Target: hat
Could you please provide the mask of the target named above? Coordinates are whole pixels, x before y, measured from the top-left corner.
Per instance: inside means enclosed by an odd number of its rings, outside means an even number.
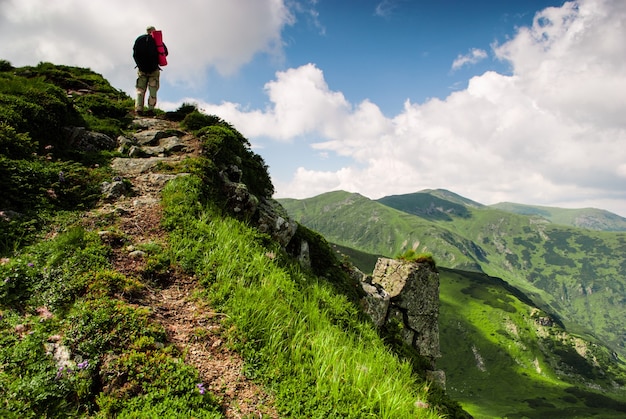
[[[148,26],[146,29],[147,32],[153,31],[157,29],[153,26]]]

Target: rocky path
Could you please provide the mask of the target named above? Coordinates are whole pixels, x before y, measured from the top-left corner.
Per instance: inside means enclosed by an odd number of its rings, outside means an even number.
[[[165,327],[170,343],[176,345],[184,357],[186,363],[195,367],[205,388],[221,400],[225,418],[249,418],[254,417],[279,418],[272,406],[272,400],[260,387],[243,375],[243,360],[224,343],[220,320],[224,315],[214,312],[203,300],[194,297],[200,289],[197,279],[182,272],[173,271],[157,282],[162,286],[147,289],[139,303],[150,307],[154,319]],[[201,151],[198,139],[179,130],[177,123],[151,118],[138,118],[133,122],[137,130],[133,138],[119,138],[118,143],[130,157],[114,159],[111,166],[120,179],[108,185],[107,202],[91,215],[96,219],[107,214],[116,214],[119,218],[119,227],[125,239],[124,243],[114,247],[114,268],[127,275],[140,276],[145,266],[141,251],[136,251],[139,244],[150,243],[166,244],[166,233],[160,226],[161,214],[160,193],[165,183],[177,175],[158,173],[159,164],[180,162],[184,158],[197,155]],[[126,196],[122,179],[132,182],[133,196]]]

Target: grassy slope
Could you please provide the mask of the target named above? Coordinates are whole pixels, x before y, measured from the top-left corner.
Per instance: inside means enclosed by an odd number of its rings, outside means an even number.
[[[583,340],[565,331],[555,322],[550,326],[542,326],[540,319],[550,317],[534,305],[526,295],[500,280],[483,274],[440,268],[440,337],[442,357],[436,364],[446,372],[447,392],[475,417],[516,417],[543,418],[547,417],[580,418],[597,417],[616,418],[624,415],[626,396],[622,390],[614,389],[611,380],[625,381],[625,364],[614,359],[608,350],[601,345],[588,345],[589,349],[605,368],[604,372],[578,356],[573,347],[583,347]],[[335,245],[338,251],[349,256],[362,271],[371,272],[378,257],[357,250]],[[601,395],[587,387],[590,382],[602,385],[605,389]],[[482,360],[482,369],[479,365],[477,358]]]
[[[476,250],[471,242],[442,226],[436,225],[429,221],[370,200],[360,195],[343,192],[330,192],[311,199],[301,200],[280,200],[281,204],[286,208],[292,217],[313,230],[321,232],[329,241],[370,253],[393,257],[407,249],[414,248],[422,252],[432,252],[443,266],[471,269],[479,267],[474,260],[465,256],[466,253],[477,259]]]
[[[472,237],[487,253],[488,263],[480,263],[483,270],[491,275],[503,278],[530,294],[539,304],[546,303],[551,311],[557,313],[573,328],[580,327],[592,332],[624,355],[626,347],[623,320],[626,316],[626,301],[623,297],[626,285],[626,262],[616,255],[626,255],[626,234],[586,230],[537,222],[532,218],[490,210],[474,210],[472,219],[456,219],[452,224],[457,232],[465,237]]]
[[[576,355],[571,348],[578,340],[555,325],[551,327],[540,326],[538,319],[546,314],[519,300],[499,283],[477,274],[443,270],[441,276],[440,340],[443,358],[437,363],[447,374],[448,392],[455,398],[461,401],[465,408],[476,417],[525,417],[534,418],[557,417],[621,417],[626,410],[626,404],[610,400],[605,401],[602,408],[587,401],[590,394],[585,392],[585,383],[594,382],[608,388],[612,387],[604,372]],[[593,347],[604,364],[613,362],[613,368],[618,368],[603,347]],[[605,391],[604,395],[620,400],[626,399],[622,391]]]
[[[111,243],[102,242],[96,231],[115,230],[115,215],[104,216],[85,228],[81,211],[93,204],[93,199],[64,212],[45,201],[46,215],[37,219],[38,230],[20,237],[20,224],[10,224],[12,234],[3,242],[0,282],[0,417],[89,417],[188,416],[208,418],[222,417],[217,399],[198,390],[198,373],[180,361],[185,356],[165,341],[164,329],[150,319],[150,311],[132,302],[147,287],[160,286],[149,278],[179,269],[195,273],[206,288],[205,296],[223,313],[230,343],[246,357],[246,374],[259,380],[274,392],[277,406],[286,417],[327,417],[436,418],[459,407],[420,379],[412,364],[394,354],[359,312],[358,306],[340,291],[346,277],[334,276],[337,261],[329,256],[324,279],[304,270],[267,236],[221,213],[203,192],[200,179],[215,179],[212,172],[170,183],[165,193],[166,224],[173,234],[170,242],[149,245],[145,276],[129,277],[111,269]],[[94,93],[61,103],[65,110],[82,109],[92,128],[101,127],[108,133],[117,134],[127,127],[131,100],[122,96],[99,76],[87,70],[46,64],[14,72],[6,62],[0,62],[0,71],[10,71],[6,78],[35,93],[40,88],[52,90],[57,97],[66,98],[64,89],[89,87]],[[85,156],[70,150],[69,157],[56,154],[54,158],[84,158],[66,169],[62,187],[75,186],[74,171],[91,173],[93,161],[103,165],[111,154]],[[16,134],[8,128],[1,142],[46,168],[50,159],[33,156],[30,149],[21,152],[21,142],[27,140],[24,125]],[[70,348],[68,368],[61,368],[44,350],[53,341]],[[241,140],[226,125],[209,132],[214,145],[222,140],[215,132],[229,136],[231,143]],[[1,155],[3,164],[29,167],[27,162],[17,160],[15,155]],[[318,238],[310,249],[315,255],[332,254]],[[32,77],[37,71],[43,75],[32,84],[12,74],[21,72]],[[11,177],[2,180],[18,191],[24,180]],[[81,178],[95,189],[104,176]],[[0,107],[4,115],[23,121],[12,109]],[[196,166],[211,171],[219,162],[205,162]],[[19,95],[8,95],[7,103],[21,104]],[[247,172],[244,177],[263,178],[264,173]],[[63,148],[63,137],[58,137],[54,149]],[[36,94],[30,108],[39,113]],[[39,191],[46,197],[46,178]],[[24,202],[41,197],[31,195],[22,197]],[[49,85],[46,79],[62,85],[63,89]],[[51,170],[58,179],[58,165]],[[248,151],[244,140],[238,147]]]
[[[397,417],[409,417],[418,413],[422,417],[437,417],[434,412],[415,408],[415,401],[429,398],[424,386],[412,373],[409,365],[399,360],[383,346],[382,342],[368,323],[359,321],[358,310],[342,295],[335,293],[328,282],[322,281],[301,269],[263,235],[235,220],[220,217],[210,205],[198,212],[194,210],[197,197],[188,183],[194,180],[187,178],[167,186],[166,211],[174,233],[173,249],[183,267],[191,269],[200,276],[208,291],[208,296],[217,309],[229,315],[228,324],[234,332],[234,342],[249,363],[250,371],[274,390],[278,404],[284,414],[296,417]]]
[[[431,205],[423,202],[429,198],[419,194],[420,199],[384,200],[397,206],[398,210],[343,192],[336,192],[300,201],[282,201],[287,210],[298,220],[313,229],[319,231],[335,243],[370,253],[394,256],[411,247],[419,251],[432,253],[440,266],[458,269],[480,271],[502,278],[525,291],[543,308],[558,314],[572,328],[593,333],[626,357],[626,335],[622,319],[626,317],[626,300],[623,296],[626,286],[626,261],[614,255],[626,255],[626,233],[595,231],[551,224],[545,220],[487,208],[459,207],[460,203],[449,204],[447,210],[442,198],[436,198]],[[423,207],[431,210],[427,215]]]
[[[307,225],[324,233],[365,272],[371,271],[376,258],[363,252],[360,239],[364,231],[386,230],[397,234],[392,253],[387,252],[389,241],[377,246],[376,236],[369,237],[368,248],[387,256],[396,254],[406,247],[406,237],[417,232],[419,251],[431,251],[440,266],[463,264],[463,258],[473,261],[494,276],[501,277],[525,290],[540,307],[569,316],[581,315],[576,306],[581,303],[590,320],[592,314],[600,314],[613,334],[620,325],[618,319],[624,317],[620,305],[606,305],[596,311],[590,310],[589,299],[601,299],[607,294],[614,297],[609,303],[618,303],[619,280],[596,288],[593,294],[584,296],[576,293],[577,284],[544,289],[545,285],[579,277],[573,266],[567,274],[568,264],[555,264],[559,255],[576,253],[575,266],[618,272],[621,267],[606,248],[621,249],[620,234],[588,231],[533,221],[527,217],[490,209],[468,208],[465,217],[448,217],[444,214],[432,214],[436,222],[425,223],[426,219],[415,217],[414,222],[380,207],[374,202],[342,192],[321,195],[322,206],[318,206],[317,198],[281,201],[292,215]],[[598,402],[594,396],[576,389],[584,382],[595,381],[612,388],[601,376],[580,376],[573,380],[562,374],[579,361],[584,374],[590,374],[588,367],[571,349],[582,341],[556,328],[550,340],[537,335],[537,325],[530,313],[541,312],[526,298],[519,299],[508,290],[492,285],[475,286],[487,277],[461,271],[451,272],[443,268],[441,287],[441,338],[443,357],[440,364],[449,374],[449,390],[473,414],[540,417],[560,411],[567,417],[584,417],[598,414],[608,417],[623,414],[623,405],[609,401]],[[613,357],[609,350],[600,343],[594,347],[606,370],[615,372],[614,378],[621,380],[625,365]],[[533,272],[540,278],[553,278],[536,284],[525,280],[527,271]],[[483,358],[487,371],[478,370],[472,344]],[[476,247],[469,247],[462,237],[476,237]],[[438,242],[442,240],[457,251],[442,251]],[[570,290],[568,305],[562,299],[559,290]],[[570,332],[585,331],[582,327],[567,322]],[[337,225],[350,233],[345,237],[334,230]],[[619,400],[626,399],[622,389],[612,395]],[[585,339],[595,341],[586,328]],[[402,231],[407,223],[409,233],[403,236]],[[603,412],[600,405],[614,407]],[[537,366],[543,371],[537,374]]]
[[[626,219],[610,212],[602,210],[590,208],[578,209],[569,209],[541,206],[535,206],[511,203],[500,203],[489,206],[491,208],[498,209],[513,213],[543,217],[553,223],[597,230],[608,231],[626,231]]]

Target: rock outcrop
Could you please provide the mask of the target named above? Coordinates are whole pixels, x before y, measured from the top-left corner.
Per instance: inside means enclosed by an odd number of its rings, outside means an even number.
[[[187,156],[199,153],[199,140],[189,133],[180,130],[177,123],[154,118],[141,118],[133,120],[133,125],[136,130],[130,137],[121,136],[117,138],[117,151],[126,157],[114,158],[111,165],[115,172],[125,177],[143,178],[142,185],[159,191],[166,181],[185,174],[169,175],[152,173],[161,164],[176,163]],[[268,234],[285,248],[297,230],[297,223],[289,218],[285,210],[274,200],[253,195],[242,181],[242,169],[236,165],[230,165],[219,173],[228,209],[233,215],[250,220],[261,231]],[[104,200],[111,201],[132,193],[127,189],[123,179],[118,176],[110,182],[104,182],[102,186]]]
[[[379,258],[372,276],[365,277],[361,284],[366,294],[362,301],[365,310],[379,329],[399,326],[401,335],[404,342],[418,350],[419,354],[429,361],[431,370],[429,374],[433,380],[444,386],[445,377],[442,371],[436,371],[435,362],[440,356],[438,316],[439,318],[439,276],[432,264],[425,262],[410,262],[385,258]]]

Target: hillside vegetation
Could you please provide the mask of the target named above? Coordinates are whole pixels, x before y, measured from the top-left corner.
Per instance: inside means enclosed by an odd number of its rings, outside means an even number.
[[[617,215],[607,211],[589,208],[581,209],[568,209],[540,206],[534,206],[511,203],[500,203],[489,206],[492,208],[519,214],[544,218],[554,224],[567,225],[587,229],[603,231],[626,231],[626,219]]]
[[[432,253],[440,266],[469,271],[482,272],[503,279],[527,293],[538,306],[554,314],[574,330],[592,333],[622,355],[626,356],[626,327],[622,321],[626,316],[626,260],[626,233],[583,229],[551,223],[544,218],[516,214],[499,210],[447,200],[429,193],[421,193],[389,197],[374,201],[359,195],[345,192],[332,192],[305,200],[280,200],[286,209],[299,221],[322,234],[331,242],[373,254],[393,256],[411,248],[417,251]]]
[[[311,245],[311,268],[304,267],[268,235],[260,232],[250,221],[230,214],[219,184],[219,171],[236,163],[248,190],[260,197],[269,197],[273,190],[264,162],[235,128],[217,117],[201,114],[192,104],[159,116],[201,145],[201,153],[158,165],[153,175],[178,175],[163,188],[161,202],[151,214],[137,206],[135,217],[128,219],[128,210],[102,198],[102,184],[117,181],[139,195],[145,185],[133,184],[139,178],[125,179],[111,169],[111,159],[123,157],[113,139],[120,135],[130,137],[140,128],[130,115],[133,101],[91,70],[43,63],[34,67],[14,68],[6,61],[0,62],[0,183],[3,193],[0,199],[0,416],[8,418],[71,417],[218,417],[387,418],[412,418],[467,417],[466,413],[437,386],[425,380],[410,348],[400,347],[394,337],[380,337],[357,303],[357,287],[324,238],[301,225],[296,234]],[[242,410],[248,400],[233,400],[225,382],[209,385],[193,360],[198,351],[210,351],[221,345],[245,361],[237,383],[255,382],[266,395],[252,411]],[[192,282],[195,294],[182,296],[181,303],[196,310],[182,327],[189,327],[188,346],[175,344],[169,325],[182,314],[164,308],[163,289],[183,289]],[[73,127],[99,133],[78,145]],[[142,202],[143,196],[122,198]]]
[[[284,199],[280,201],[294,218],[323,235],[365,272],[371,272],[377,254],[392,257],[410,249],[433,254],[441,273],[440,298],[440,331],[443,356],[439,364],[448,374],[448,391],[476,416],[555,417],[559,411],[566,417],[619,416],[623,414],[624,388],[624,287],[626,280],[624,260],[626,237],[624,233],[590,230],[555,224],[544,218],[526,216],[487,207],[447,191],[439,190],[384,198],[375,202],[360,195],[338,191],[303,200]],[[611,394],[615,401],[603,400],[595,391],[600,389],[603,395]],[[611,413],[597,411],[609,405],[617,408]]]

